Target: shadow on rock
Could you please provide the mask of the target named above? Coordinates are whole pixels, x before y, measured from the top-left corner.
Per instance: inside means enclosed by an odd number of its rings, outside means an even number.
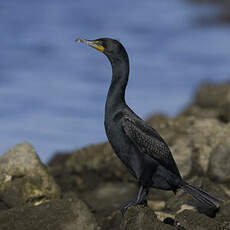
[[[170,230],[177,229],[174,227],[169,225],[162,222],[158,220],[156,215],[155,214],[151,209],[147,207],[138,206],[136,207],[130,207],[125,214],[124,218],[123,218],[121,226],[121,230],[166,230],[166,229]]]
[[[37,229],[48,230],[52,229],[59,230],[77,230],[75,229],[84,230],[95,230],[99,229],[94,216],[90,212],[85,204],[74,195],[72,194],[68,194],[62,199],[39,205],[40,206],[22,207],[16,207],[11,209],[7,211],[2,211],[0,214],[0,229],[9,230],[39,230]]]

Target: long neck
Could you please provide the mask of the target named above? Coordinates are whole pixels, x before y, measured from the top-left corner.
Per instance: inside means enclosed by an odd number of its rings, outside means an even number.
[[[129,74],[129,61],[127,53],[125,51],[125,53],[121,58],[117,59],[115,59],[109,58],[112,68],[112,79],[110,87],[108,93],[106,103],[106,108],[108,109],[117,107],[125,104],[125,92],[128,80]]]

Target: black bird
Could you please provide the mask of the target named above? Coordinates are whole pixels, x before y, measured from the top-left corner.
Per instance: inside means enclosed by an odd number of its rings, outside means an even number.
[[[175,194],[178,189],[182,189],[192,195],[202,206],[204,210],[218,210],[220,200],[199,188],[193,186],[185,182],[182,178],[169,148],[157,131],[150,126],[133,112],[125,102],[125,90],[127,85],[129,74],[129,60],[127,52],[121,43],[116,40],[108,38],[102,38],[94,40],[87,40],[79,38],[75,40],[84,43],[104,53],[111,63],[112,69],[112,81],[108,93],[105,108],[105,119],[104,123],[107,136],[110,143],[114,151],[130,172],[138,181],[140,185],[139,191],[136,199],[128,202],[122,206],[121,211],[123,215],[129,206],[141,204],[147,205],[147,197],[149,188],[155,188],[165,190],[172,190]]]

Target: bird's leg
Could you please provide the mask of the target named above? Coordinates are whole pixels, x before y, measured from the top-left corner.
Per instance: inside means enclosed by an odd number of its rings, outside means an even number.
[[[145,189],[143,185],[141,185],[139,190],[138,193],[136,200],[133,200],[129,201],[126,203],[121,207],[121,212],[124,217],[124,215],[125,213],[128,208],[128,207],[140,204],[142,204],[146,206],[147,206],[147,199],[146,197],[148,193],[148,189],[146,187]]]
[[[144,188],[143,195],[142,194],[142,199],[139,204],[141,204],[145,206],[146,208],[147,204],[147,196],[149,192],[149,189],[148,188]]]

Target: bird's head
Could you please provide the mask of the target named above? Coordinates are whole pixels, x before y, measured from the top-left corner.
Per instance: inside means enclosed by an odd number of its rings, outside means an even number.
[[[78,38],[74,41],[79,42],[81,42],[88,45],[89,46],[96,49],[97,50],[104,53],[109,59],[110,61],[114,60],[118,60],[123,57],[124,58],[128,57],[124,47],[123,46],[119,41],[113,39],[107,38],[102,38],[94,40],[88,40],[80,38]]]

